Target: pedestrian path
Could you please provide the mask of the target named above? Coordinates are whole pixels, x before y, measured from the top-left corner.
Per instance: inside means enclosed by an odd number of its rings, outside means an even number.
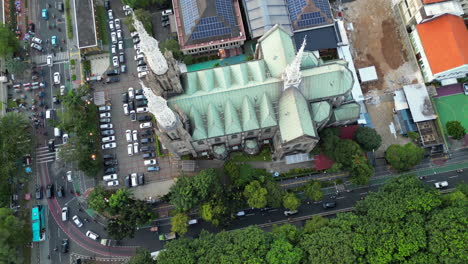
[[[55,56],[53,56],[53,61],[56,62],[67,61],[69,60],[68,53],[66,52],[60,52],[55,54],[57,55]],[[45,55],[33,56],[32,60],[37,64],[45,64],[47,61],[47,56],[51,54],[43,54]]]
[[[55,145],[55,150],[54,152],[50,152],[47,145],[42,147],[36,148],[36,163],[39,164],[51,162],[55,161],[56,159],[58,149],[60,148],[62,144],[58,144],[60,145]]]

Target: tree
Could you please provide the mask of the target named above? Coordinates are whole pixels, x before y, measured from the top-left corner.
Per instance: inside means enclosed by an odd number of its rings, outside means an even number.
[[[153,30],[151,13],[147,10],[143,9],[136,9],[134,12],[134,13],[136,17],[143,25],[143,26],[149,35],[150,36],[154,35],[153,34]]]
[[[137,248],[136,253],[130,260],[128,263],[131,264],[154,264],[156,263],[151,256],[150,252],[148,250],[141,248]]]
[[[305,195],[310,199],[314,201],[320,201],[323,197],[324,195],[322,189],[321,191],[321,187],[320,182],[316,181],[309,181],[306,186],[305,189]]]
[[[389,146],[386,152],[385,157],[392,167],[400,171],[405,171],[416,165],[423,159],[424,155],[424,150],[412,143],[408,143],[402,146],[394,144]]]
[[[199,200],[202,201],[206,200],[212,193],[219,193],[221,190],[221,185],[217,171],[214,169],[204,169],[192,178],[193,186],[196,190],[197,195]]]
[[[13,74],[18,75],[24,73],[26,69],[27,69],[31,66],[26,62],[18,58],[10,58],[5,60],[5,66],[8,71]]]
[[[337,144],[335,150],[335,161],[342,164],[344,166],[349,168],[351,166],[353,159],[352,157],[355,155],[362,155],[362,151],[360,147],[357,143],[353,141],[348,139],[343,139],[345,140],[340,140]]]
[[[286,193],[284,196],[283,201],[283,205],[286,209],[291,210],[297,210],[300,204],[300,201],[294,193]]]
[[[136,31],[136,30],[133,24],[134,23],[133,16],[129,16],[125,18],[123,22],[127,26],[129,31],[132,32]]]
[[[280,240],[284,239],[290,243],[295,245],[300,239],[301,234],[299,230],[295,225],[289,224],[284,224],[282,225],[274,225],[273,228],[272,233],[275,239],[276,240]]]
[[[125,207],[129,205],[131,201],[130,192],[126,189],[118,189],[117,191],[110,196],[108,204],[110,208],[109,208],[114,214],[120,211]]]
[[[418,139],[420,139],[420,137],[419,133],[412,131],[408,131],[407,135],[409,135],[407,136],[415,142],[417,142]]]
[[[134,237],[135,227],[126,222],[122,220],[117,218],[118,219],[111,219],[108,221],[106,229],[108,234],[113,238],[117,240],[121,240],[125,238],[125,237],[129,237],[133,238]]]
[[[175,206],[177,210],[183,211],[187,211],[199,203],[198,196],[195,189],[194,189],[192,180],[188,176],[183,176],[178,178],[175,184],[170,187],[170,203]]]
[[[270,180],[266,180],[264,184],[268,194],[267,197],[267,205],[271,207],[276,208],[281,207],[284,193],[284,191],[280,185],[275,181],[270,178],[267,178]]]
[[[180,49],[180,46],[177,40],[173,39],[167,39],[167,40],[161,43],[160,44],[160,48],[163,53],[167,50],[171,51],[175,59],[179,61],[183,60],[184,56]]]
[[[463,138],[466,133],[466,131],[462,124],[458,121],[450,121],[446,123],[446,125],[447,133],[454,139],[458,140]]]
[[[227,223],[227,219],[229,218],[229,211],[225,204],[223,202],[224,195],[216,195],[208,202],[203,203],[199,208],[199,213],[203,220],[210,222],[215,226],[219,226],[222,223]]]
[[[267,190],[261,186],[259,181],[255,180],[256,181],[253,181],[245,187],[244,194],[245,198],[247,198],[247,202],[250,207],[257,208],[262,208],[266,206],[267,204]]]
[[[4,24],[0,24],[0,57],[2,58],[6,58],[10,56],[14,53],[19,50],[19,41],[16,37],[14,33],[8,26]]]
[[[356,184],[359,185],[367,185],[370,178],[374,173],[373,167],[372,166],[368,164],[368,160],[365,157],[356,155],[353,158],[353,162],[351,166],[351,168],[349,172],[351,176],[351,181]]]
[[[335,155],[335,151],[336,147],[341,140],[338,135],[339,135],[339,130],[336,128],[327,128],[320,132],[321,143],[320,141],[320,148],[325,155],[334,160],[336,160]]]
[[[328,225],[329,221],[328,219],[318,215],[314,215],[310,220],[307,220],[303,228],[303,232],[307,233],[311,233],[315,232],[324,227]]]
[[[186,214],[182,213],[178,213],[172,217],[171,220],[171,231],[176,233],[180,235],[184,235],[188,230],[188,224],[189,218]]]
[[[12,210],[8,208],[0,208],[0,263],[20,263],[17,258],[18,258],[18,247],[25,245],[29,240],[31,236],[31,232],[28,224],[14,215]]]
[[[266,256],[267,263],[272,264],[290,264],[301,263],[302,255],[302,250],[295,247],[286,240],[275,240],[272,245]]]
[[[90,192],[90,193],[87,199],[87,204],[88,202],[89,207],[98,212],[102,213],[108,209],[109,205],[107,201],[111,195],[111,193],[105,190],[102,186],[98,185]]]
[[[380,146],[382,141],[381,136],[377,133],[375,129],[368,127],[359,126],[354,136],[355,141],[362,147],[364,151],[368,151],[377,150]]]

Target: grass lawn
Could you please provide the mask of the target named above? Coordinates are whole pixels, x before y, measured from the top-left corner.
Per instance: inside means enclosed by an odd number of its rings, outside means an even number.
[[[457,95],[452,95],[435,98],[434,99],[441,123],[446,134],[446,123],[449,121],[459,121],[468,130],[468,96],[463,94],[455,94]]]
[[[100,38],[102,40],[102,44],[104,45],[107,45],[108,37],[107,30],[106,15],[106,11],[104,7],[104,6],[97,5],[96,8],[96,12],[98,27]]]
[[[230,154],[230,160],[236,162],[258,161],[271,161],[270,148],[268,147],[263,147],[259,154],[255,155],[249,155],[243,152],[234,152]]]

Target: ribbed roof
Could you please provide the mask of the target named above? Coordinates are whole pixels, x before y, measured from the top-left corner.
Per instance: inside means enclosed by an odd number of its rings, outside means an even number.
[[[272,76],[279,78],[282,74],[286,66],[291,63],[295,56],[296,52],[291,35],[279,26],[275,25],[272,30],[268,31],[263,37],[258,40],[261,46],[262,52],[263,57],[270,71]]]
[[[326,101],[320,101],[322,102],[312,103],[311,105],[313,116],[314,121],[318,123],[319,123],[325,120],[329,117],[331,110],[331,105]]]
[[[207,133],[204,124],[203,119],[199,112],[194,108],[192,107],[189,114],[192,127],[192,138],[195,140],[203,139],[207,138]]]
[[[227,100],[225,107],[224,115],[225,125],[225,130],[226,134],[233,134],[237,133],[242,132],[242,128],[236,111],[230,100]]]
[[[260,107],[260,123],[261,127],[265,127],[276,126],[277,122],[271,101],[266,93],[264,93],[261,100]]]
[[[209,104],[208,106],[207,117],[208,137],[213,138],[211,137],[216,137],[224,135],[224,127],[221,121],[218,110],[217,109],[213,104]]]
[[[339,107],[334,109],[333,114],[335,120],[338,121],[350,120],[359,118],[360,112],[360,105],[357,103],[351,103],[343,105]]]

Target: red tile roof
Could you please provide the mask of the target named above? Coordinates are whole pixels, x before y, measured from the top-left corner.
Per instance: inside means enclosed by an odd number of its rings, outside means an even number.
[[[428,4],[441,2],[448,1],[446,0],[423,0],[424,5],[425,4]]]
[[[453,15],[447,14],[416,26],[422,44],[433,74],[441,73],[445,71],[468,63],[468,31],[465,25],[463,18]]]

